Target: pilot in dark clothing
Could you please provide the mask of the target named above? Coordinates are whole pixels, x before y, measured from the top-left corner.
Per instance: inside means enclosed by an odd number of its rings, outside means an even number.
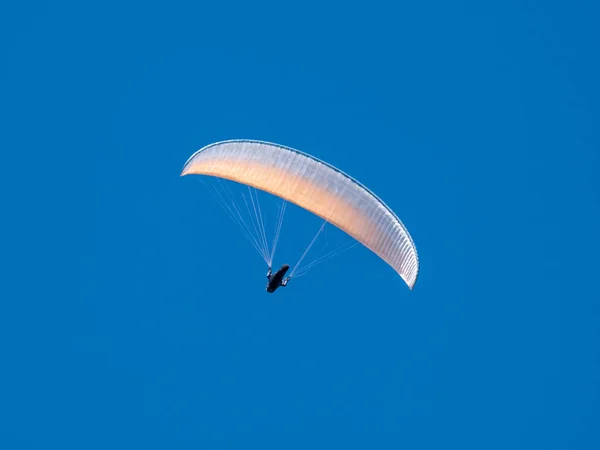
[[[268,281],[266,289],[267,292],[272,293],[276,291],[281,286],[285,287],[288,283],[291,277],[283,278],[289,269],[289,265],[285,264],[279,269],[274,274],[269,266],[267,274]]]

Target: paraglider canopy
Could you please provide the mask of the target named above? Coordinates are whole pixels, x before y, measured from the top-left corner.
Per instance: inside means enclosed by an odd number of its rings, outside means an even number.
[[[208,145],[192,155],[184,166],[180,176],[192,174],[207,175],[235,181],[275,195],[311,212],[339,228],[371,250],[392,267],[403,279],[411,290],[415,285],[419,270],[418,254],[412,238],[396,214],[370,190],[358,181],[333,166],[310,155],[278,144],[252,140],[228,140]]]

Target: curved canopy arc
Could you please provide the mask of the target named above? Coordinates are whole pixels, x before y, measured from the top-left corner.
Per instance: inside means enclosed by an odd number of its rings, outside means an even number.
[[[395,213],[377,196],[360,182],[333,166],[308,154],[282,145],[256,140],[227,140],[208,145],[195,152],[187,161],[182,169],[181,176],[193,174],[213,176],[241,183],[275,195],[315,214],[342,230],[379,256],[401,276],[411,290],[415,286],[419,271],[419,259],[415,244],[406,228]]]

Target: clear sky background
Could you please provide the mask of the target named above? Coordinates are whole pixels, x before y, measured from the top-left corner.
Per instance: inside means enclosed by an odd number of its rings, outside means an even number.
[[[0,449],[285,449],[290,448],[457,449],[600,449],[600,292],[598,288],[600,212],[598,2],[512,1],[432,2],[188,2],[14,2],[0,6],[0,91],[3,221],[0,327]],[[270,296],[264,292],[266,266],[196,178],[178,176],[186,158],[205,144],[234,137],[274,141],[323,158],[367,184],[399,214],[415,240],[421,260],[421,275],[412,293],[386,264],[362,247],[353,249]],[[310,214],[294,209],[286,219],[275,264],[293,263],[320,225]]]

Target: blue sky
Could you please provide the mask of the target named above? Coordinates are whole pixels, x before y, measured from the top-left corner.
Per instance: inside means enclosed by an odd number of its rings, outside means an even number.
[[[32,2],[0,7],[0,58],[4,221],[1,329],[0,447],[8,449],[211,448],[598,449],[600,404],[600,291],[597,284],[600,218],[597,6],[591,2],[425,2],[415,3],[189,3],[105,2],[101,4]],[[300,149],[332,163],[367,184],[399,214],[415,240],[421,260],[420,278],[411,293],[393,271],[365,249],[355,248],[270,296],[264,292],[266,266],[197,180],[178,177],[183,164],[194,151],[211,142],[235,138],[267,140]],[[286,219],[275,264],[292,263],[320,226],[313,216],[294,209]],[[328,240],[341,237],[327,229]]]

